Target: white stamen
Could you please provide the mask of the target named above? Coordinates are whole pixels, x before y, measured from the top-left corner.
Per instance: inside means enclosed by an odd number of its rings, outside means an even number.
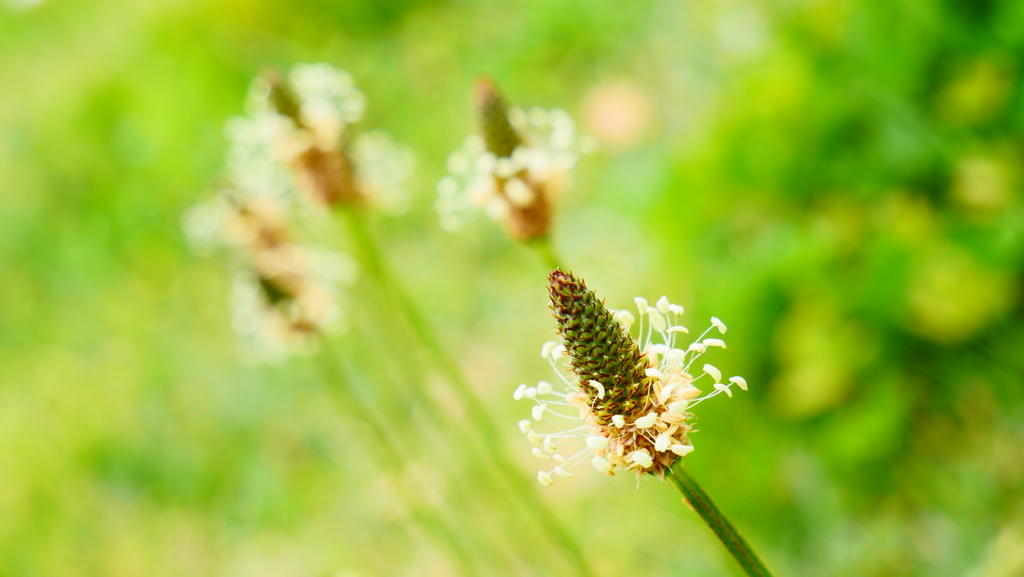
[[[653,464],[653,460],[647,452],[643,450],[638,450],[629,454],[627,458],[632,462],[638,465],[642,468],[649,468]]]
[[[675,304],[671,304],[669,308],[671,312],[678,315],[682,315],[684,312],[684,307]]]
[[[553,388],[550,382],[544,381],[540,381],[537,386],[537,390],[538,394],[543,395],[547,395],[551,393]]]
[[[725,334],[727,329],[726,325],[722,321],[716,317],[712,317],[711,320],[712,325],[718,329],[720,333]]]
[[[667,325],[665,318],[658,310],[649,306],[647,311],[649,315],[653,329],[658,332],[665,332]]]
[[[723,348],[727,348],[726,344],[723,340],[714,338],[708,338],[703,340],[702,344],[706,346],[715,346]]]
[[[547,341],[542,347],[541,354],[542,358],[550,358],[552,352],[558,345],[558,343],[554,341]]]
[[[543,471],[539,471],[537,477],[538,481],[543,485],[552,485],[553,481],[550,475]]]
[[[613,319],[625,328],[629,328],[631,326],[635,323],[635,319],[634,315],[630,312],[625,310],[620,310],[613,312]]]
[[[526,433],[531,430],[532,426],[531,420],[523,420],[519,421],[518,425],[522,433]]]
[[[542,445],[543,443],[542,439],[532,430],[528,430],[527,433],[527,437],[530,442],[537,445]]]
[[[603,436],[590,436],[586,438],[586,443],[588,448],[598,450],[604,449],[608,447],[609,443],[608,439]]]
[[[685,413],[689,405],[689,401],[685,399],[668,404],[668,410],[669,414],[674,415],[681,415]]]
[[[514,400],[520,400],[525,397],[526,384],[521,384],[514,392],[513,396]]]
[[[655,443],[655,449],[660,452],[666,451],[672,443],[671,437],[667,434],[663,433],[656,438]]]
[[[688,348],[688,350],[697,352],[703,354],[706,350],[707,346],[700,343],[692,343]]]
[[[549,455],[545,454],[541,449],[534,447],[532,450],[533,455],[539,458],[544,459],[548,459]]]
[[[657,414],[652,412],[642,417],[636,419],[635,424],[637,428],[644,429],[652,427],[656,423],[657,419]]]
[[[734,376],[729,379],[729,382],[738,385],[742,390],[747,391],[748,389],[746,380],[742,377],[738,376]]]
[[[538,421],[542,420],[544,412],[547,408],[547,404],[541,404],[533,407],[532,410],[532,415],[534,420]]]
[[[570,461],[566,458],[564,456],[558,455],[553,455],[552,458],[563,465],[568,466],[570,466]]]
[[[731,399],[732,395],[731,390],[728,385],[721,383],[715,383],[714,388],[727,394]]]
[[[647,377],[655,377],[661,380],[664,380],[664,374],[659,370],[655,368],[648,368],[644,370]]]
[[[642,297],[635,297],[634,300],[641,316],[643,316],[647,313],[648,305],[647,300]]]
[[[722,378],[721,371],[712,365],[706,363],[703,367],[703,371],[714,379],[715,383],[720,383]]]
[[[551,436],[547,436],[544,440],[544,450],[550,453],[555,453],[556,449]]]
[[[558,344],[552,351],[552,358],[557,360],[559,358],[567,355],[567,351],[566,347],[562,344]]]
[[[593,466],[600,472],[607,473],[611,472],[612,466],[608,461],[601,457],[597,455],[592,461]]]
[[[689,331],[685,326],[676,325],[668,328],[666,333],[680,333],[689,334]]]
[[[621,429],[625,424],[625,418],[621,415],[614,415],[612,418],[613,425]]]
[[[575,476],[575,475],[566,471],[563,467],[559,466],[553,470],[557,475],[563,478],[571,478]]]
[[[670,447],[671,452],[683,457],[694,451],[694,447],[690,445],[675,444]]]
[[[535,399],[537,395],[537,389],[534,387],[529,387],[525,389],[524,394],[525,397],[531,399]]]
[[[599,382],[595,380],[591,380],[588,384],[597,390],[597,398],[604,398],[605,394],[605,389],[603,385]]]
[[[669,301],[666,296],[662,296],[657,302],[656,305],[657,309],[663,314],[668,314],[670,311],[670,305]]]

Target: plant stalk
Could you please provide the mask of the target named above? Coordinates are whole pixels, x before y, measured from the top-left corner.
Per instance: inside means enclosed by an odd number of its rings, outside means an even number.
[[[717,536],[740,565],[748,576],[755,577],[771,577],[770,573],[747,543],[721,512],[703,489],[680,461],[670,468],[670,479],[686,500]]]
[[[593,574],[577,544],[540,498],[535,489],[512,463],[511,457],[494,422],[457,364],[447,352],[424,315],[390,269],[366,225],[363,214],[356,209],[344,209],[339,212],[345,217],[354,247],[364,267],[377,283],[396,303],[433,363],[445,376],[487,449],[486,454],[502,477],[513,485],[514,492],[545,532],[571,557],[578,575],[587,576]]]

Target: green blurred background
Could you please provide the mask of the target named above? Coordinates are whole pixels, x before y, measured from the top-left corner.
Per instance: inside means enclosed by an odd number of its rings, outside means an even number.
[[[383,128],[418,154],[411,212],[372,223],[385,250],[473,379],[530,479],[538,466],[515,424],[528,411],[510,398],[516,384],[550,377],[537,351],[552,331],[541,260],[483,217],[456,235],[440,231],[431,203],[448,154],[473,128],[470,92],[478,74],[492,75],[516,104],[566,108],[603,147],[582,161],[557,213],[554,241],[571,267],[616,308],[664,294],[687,307],[691,327],[716,314],[731,327],[719,366],[750,381],[750,392],[703,404],[690,468],[779,575],[1024,575],[1024,202],[1021,192],[1024,145],[1024,4],[1007,0],[672,1],[526,0],[512,3],[456,1],[0,0],[0,575],[214,575],[251,576],[448,575],[460,570],[400,507],[359,421],[332,403],[309,358],[263,369],[239,364],[226,295],[231,275],[223,260],[193,257],[180,230],[181,214],[221,177],[225,118],[241,113],[247,85],[262,69],[323,60],[350,71],[369,98],[364,127]],[[665,484],[585,471],[542,492],[602,575],[735,575],[738,570],[712,535]],[[377,391],[375,371],[422,384],[451,415],[417,415],[414,400],[381,398],[425,458],[392,467],[435,492],[431,506],[456,510],[465,534],[487,533],[494,515],[485,505],[463,506],[447,476],[475,487],[472,465],[441,466],[431,451],[440,446],[458,462],[464,435],[418,434],[419,423],[461,416],[403,335],[369,307],[371,289],[354,288],[352,329],[333,350],[366,361],[352,369],[361,388]],[[490,530],[505,552],[531,547],[513,531]],[[511,564],[507,573],[534,574],[530,566]]]

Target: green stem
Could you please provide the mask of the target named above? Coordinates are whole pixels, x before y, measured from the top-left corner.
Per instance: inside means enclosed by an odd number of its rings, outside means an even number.
[[[750,547],[726,518],[681,462],[679,462],[670,468],[670,479],[691,506],[712,530],[742,567],[746,574],[752,577],[771,577],[769,572]]]
[[[370,430],[370,437],[375,444],[375,451],[383,457],[382,462],[392,465],[409,461],[408,456],[400,449],[401,443],[394,435],[390,428],[381,424],[387,421],[349,384],[338,356],[334,354],[326,336],[321,334],[320,345],[323,351],[320,365],[323,375],[325,387],[338,409],[344,413],[357,415]],[[465,575],[481,575],[474,565],[472,557],[461,542],[459,535],[443,517],[421,506],[406,496],[409,486],[416,487],[416,481],[412,480],[396,488],[408,505],[414,521],[448,548],[449,552],[460,564]]]
[[[449,355],[427,320],[413,300],[390,270],[380,250],[366,226],[363,214],[355,210],[341,210],[342,214],[346,217],[354,248],[359,251],[364,267],[382,289],[387,292],[398,306],[418,339],[436,367],[443,372],[487,449],[486,453],[501,476],[513,485],[515,494],[523,499],[525,507],[536,519],[539,524],[573,559],[577,575],[592,575],[588,564],[577,544],[541,499],[532,485],[513,464],[498,429],[458,365]]]
[[[533,248],[541,258],[546,266],[549,270],[558,269],[565,270],[561,264],[562,262],[550,239],[550,236],[546,235],[532,240],[526,243]]]

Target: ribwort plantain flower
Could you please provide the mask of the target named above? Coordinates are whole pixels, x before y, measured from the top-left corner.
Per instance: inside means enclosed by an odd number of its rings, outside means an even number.
[[[526,241],[544,237],[550,232],[553,206],[561,193],[569,184],[571,173],[580,155],[592,148],[592,139],[577,136],[575,124],[566,111],[535,108],[527,112],[517,108],[508,108],[496,86],[487,79],[478,81],[476,92],[476,110],[480,132],[468,137],[461,148],[448,157],[449,174],[438,183],[438,195],[435,205],[440,217],[442,228],[455,231],[480,210],[504,224],[515,239]]]
[[[653,307],[643,298],[635,298],[639,317],[637,340],[629,333],[637,318],[629,310],[608,310],[583,281],[557,269],[549,274],[549,295],[562,343],[547,342],[541,353],[553,366],[558,384],[543,381],[532,387],[520,385],[513,398],[533,401],[532,420],[519,421],[520,429],[536,447],[532,451],[538,458],[554,460],[556,467],[537,473],[541,484],[552,484],[554,476],[572,477],[571,468],[588,459],[598,471],[611,475],[622,469],[664,477],[669,467],[695,450],[689,436],[694,432],[692,408],[705,400],[724,393],[731,397],[734,385],[746,391],[748,383],[737,375],[723,382],[721,370],[700,360],[709,349],[727,347],[723,339],[707,336],[712,330],[724,335],[727,326],[714,317],[709,328],[684,347],[676,342],[690,331],[678,323],[684,309],[662,296]],[[706,385],[711,390],[705,394],[697,387]]]
[[[248,115],[229,120],[227,127],[230,143],[228,155],[228,173],[235,183],[246,188],[262,190],[279,197],[291,199],[296,191],[315,207],[370,206],[385,212],[398,213],[407,209],[408,199],[405,183],[414,166],[414,157],[408,148],[395,143],[383,132],[377,130],[355,135],[353,125],[361,119],[365,106],[365,96],[354,85],[350,75],[327,64],[297,64],[286,77],[273,72],[262,75],[253,82],[248,95]]]
[[[319,334],[338,327],[344,316],[344,289],[355,277],[355,264],[347,255],[322,248],[307,247],[292,239],[286,212],[277,200],[247,195],[229,189],[221,191],[211,199],[190,209],[184,217],[185,231],[193,246],[202,253],[217,248],[227,248],[234,257],[239,269],[231,286],[232,324],[239,337],[242,357],[253,362],[278,362],[291,353],[311,350]]]

